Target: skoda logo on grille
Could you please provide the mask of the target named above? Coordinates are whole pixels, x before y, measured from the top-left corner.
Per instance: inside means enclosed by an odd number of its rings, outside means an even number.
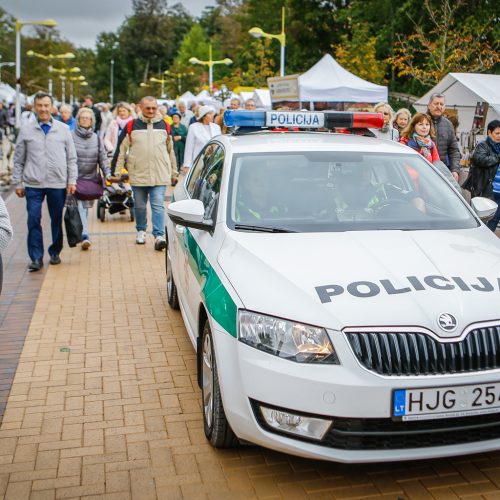
[[[452,315],[448,313],[443,313],[438,316],[437,322],[440,327],[440,328],[447,332],[451,332],[455,330],[457,326],[457,322],[456,318]]]

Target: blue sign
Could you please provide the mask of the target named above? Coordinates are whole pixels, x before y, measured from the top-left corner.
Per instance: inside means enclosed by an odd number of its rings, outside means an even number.
[[[397,417],[406,415],[406,390],[394,390],[393,406],[394,404],[393,411],[393,416]]]

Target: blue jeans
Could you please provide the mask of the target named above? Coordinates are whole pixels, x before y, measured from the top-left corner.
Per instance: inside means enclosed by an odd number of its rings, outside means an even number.
[[[152,213],[153,237],[164,236],[165,232],[165,209],[164,202],[166,186],[132,186],[134,197],[134,209],[137,231],[146,231],[147,227],[147,202],[149,197]]]
[[[61,252],[63,245],[63,236],[62,223],[66,194],[66,189],[32,188],[25,188],[28,217],[28,240],[27,238],[28,252],[31,260],[42,260],[44,255],[43,234],[41,225],[42,205],[45,198],[47,198],[47,204],[51,222],[52,244],[48,248],[49,255],[53,256],[57,255]]]
[[[80,216],[82,223],[82,238],[83,240],[88,239],[89,234],[88,229],[88,208],[85,208],[84,205],[83,201],[79,200],[78,201],[78,208]]]
[[[498,205],[497,211],[496,212],[494,216],[487,224],[488,228],[495,232],[499,222],[500,222],[500,193],[498,193],[494,192],[494,200]]]

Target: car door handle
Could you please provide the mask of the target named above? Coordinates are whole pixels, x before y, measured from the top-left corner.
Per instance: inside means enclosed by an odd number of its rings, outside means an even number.
[[[186,233],[185,232],[185,227],[180,225],[176,225],[175,229],[177,233],[182,234]]]

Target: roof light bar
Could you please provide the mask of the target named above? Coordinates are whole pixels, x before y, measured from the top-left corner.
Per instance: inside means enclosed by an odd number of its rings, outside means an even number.
[[[358,113],[329,111],[325,112],[303,111],[263,111],[229,110],[224,112],[224,122],[227,127],[250,127],[259,128],[264,127],[277,128],[288,127],[309,129],[326,128],[330,129],[337,128],[382,128],[385,119],[381,113],[370,113],[362,112]]]

